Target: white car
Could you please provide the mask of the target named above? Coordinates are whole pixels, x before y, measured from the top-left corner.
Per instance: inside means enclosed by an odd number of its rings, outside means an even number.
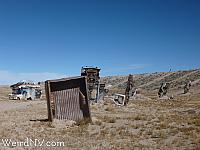
[[[24,96],[21,94],[9,94],[9,99],[12,100],[19,100],[23,99]]]

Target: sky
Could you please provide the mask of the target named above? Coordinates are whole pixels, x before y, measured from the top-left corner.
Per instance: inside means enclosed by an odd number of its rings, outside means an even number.
[[[196,68],[200,68],[200,0],[0,0],[0,84],[10,84],[22,80],[44,81],[45,80],[80,75],[80,70],[82,66],[96,66],[101,68],[101,76],[122,75],[155,72],[169,71],[170,67],[173,71],[180,70],[184,70]]]

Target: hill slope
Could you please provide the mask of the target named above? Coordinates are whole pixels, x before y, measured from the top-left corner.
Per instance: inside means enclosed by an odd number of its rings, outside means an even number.
[[[183,71],[171,72],[157,72],[153,73],[139,74],[133,75],[134,81],[136,87],[144,90],[151,91],[158,90],[161,83],[164,82],[170,82],[170,89],[177,90],[178,90],[182,89],[186,81],[191,80],[192,82],[192,88],[196,88],[195,89],[200,86],[200,69],[194,69],[192,70]],[[129,76],[111,76],[107,77],[103,77],[101,80],[101,82],[103,82],[110,86],[109,88],[112,92],[112,90],[117,91],[121,91],[121,92],[125,90],[126,84],[128,77]]]

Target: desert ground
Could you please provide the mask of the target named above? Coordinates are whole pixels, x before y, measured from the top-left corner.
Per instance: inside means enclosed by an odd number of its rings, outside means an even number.
[[[166,73],[157,73],[134,75],[135,84],[140,90],[139,94],[135,97],[130,99],[130,101],[127,106],[117,106],[112,102],[112,93],[124,93],[124,87],[127,80],[127,76],[104,77],[102,81],[109,85],[110,89],[108,96],[105,97],[104,100],[96,104],[90,105],[90,109],[93,122],[86,125],[77,125],[69,121],[56,121],[52,123],[47,121],[47,107],[45,95],[43,95],[42,99],[37,101],[23,100],[9,100],[8,95],[11,91],[9,86],[0,86],[0,137],[1,141],[0,146],[0,150],[9,149],[57,149],[76,150],[80,149],[87,150],[108,150],[115,149],[119,150],[123,149],[127,150],[136,149],[164,149],[168,150],[175,149],[179,150],[187,149],[196,150],[200,149],[200,69],[184,71]],[[52,141],[53,145],[49,146],[45,145],[39,146],[5,146],[2,140],[11,139],[14,141],[24,141],[28,138],[33,140],[35,139],[47,141]],[[173,95],[173,99],[158,99],[157,92],[159,85],[162,81],[172,82],[168,95]],[[186,79],[190,79],[192,82],[192,86],[190,92],[186,94],[183,94],[183,84]],[[59,142],[64,142],[64,145],[59,145]],[[58,145],[54,145],[57,141]]]

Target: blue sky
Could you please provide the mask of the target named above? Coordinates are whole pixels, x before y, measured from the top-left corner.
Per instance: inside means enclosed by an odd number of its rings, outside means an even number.
[[[92,66],[102,67],[101,76],[114,75],[125,75],[131,73],[140,73],[160,71],[168,71],[170,67],[173,70],[182,70],[196,68],[200,68],[200,62],[199,58],[200,54],[200,1],[196,0],[0,0],[0,84],[8,84],[22,79],[33,80],[43,80],[51,78],[58,78],[66,76],[75,76],[80,75],[80,68],[85,65]]]

